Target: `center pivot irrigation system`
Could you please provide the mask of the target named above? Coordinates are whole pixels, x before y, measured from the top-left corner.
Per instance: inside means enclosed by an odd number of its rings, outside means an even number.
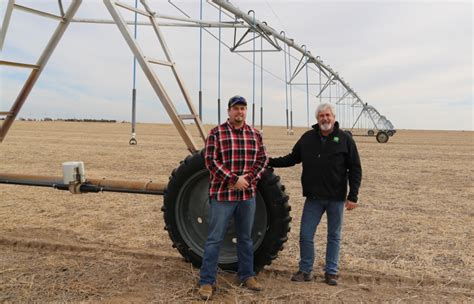
[[[344,80],[318,57],[314,57],[304,45],[299,46],[283,32],[277,32],[265,23],[256,19],[253,11],[245,13],[228,1],[214,0],[206,2],[219,10],[219,21],[206,21],[199,19],[161,15],[150,7],[146,0],[140,0],[140,6],[112,0],[102,0],[113,20],[79,19],[74,18],[83,0],[72,0],[65,11],[62,1],[58,0],[59,14],[54,14],[18,4],[13,0],[8,0],[0,34],[0,51],[3,47],[13,11],[18,10],[58,21],[57,26],[48,43],[35,64],[0,60],[0,65],[31,69],[30,74],[9,111],[0,111],[0,116],[4,117],[0,126],[0,143],[4,139],[66,30],[72,22],[115,24],[121,33],[191,154],[172,172],[169,184],[98,179],[87,179],[84,175],[83,163],[77,162],[63,164],[63,177],[57,177],[0,173],[0,183],[22,185],[50,187],[75,193],[111,191],[165,196],[162,209],[167,230],[175,248],[189,261],[199,268],[201,263],[208,226],[208,188],[209,174],[205,167],[202,153],[186,127],[195,126],[201,139],[205,141],[206,133],[201,122],[202,112],[201,90],[199,96],[199,114],[195,108],[161,30],[162,26],[179,26],[207,28],[219,28],[219,45],[223,44],[235,53],[251,52],[253,56],[253,74],[255,80],[255,54],[264,52],[263,46],[257,51],[255,44],[257,38],[269,44],[272,52],[282,52],[285,66],[286,118],[287,134],[293,134],[293,88],[306,87],[308,126],[309,122],[309,86],[318,88],[315,96],[320,102],[327,101],[334,103],[342,127],[352,131],[353,135],[375,136],[379,142],[385,143],[395,132],[392,124],[373,107],[366,104]],[[255,267],[257,271],[270,264],[286,242],[291,219],[288,198],[278,178],[271,169],[267,169],[258,185],[256,216],[252,234],[255,254]],[[123,11],[132,12],[148,19],[139,25],[151,26],[160,43],[165,59],[147,57],[134,37],[130,26],[138,23],[124,20]],[[169,67],[190,112],[180,115],[162,82],[153,69],[154,65]],[[221,249],[219,264],[222,269],[237,270],[237,263],[235,230],[232,224],[227,233]],[[220,31],[225,28],[234,30],[233,45],[227,45],[220,40]],[[306,83],[296,83],[297,76],[305,68]],[[315,72],[319,83],[309,83],[308,71]],[[253,98],[252,111],[252,124],[255,125],[255,98]],[[232,21],[221,22],[221,13],[225,13]],[[253,48],[245,51],[242,46],[253,41]],[[263,130],[263,102],[260,111],[260,123]],[[132,119],[132,142],[136,143],[134,136],[134,119]],[[292,62],[297,59],[296,67],[292,70]],[[262,74],[264,69],[262,59],[260,63]],[[185,124],[189,120],[194,124]],[[291,50],[299,56],[292,55]],[[364,134],[356,134],[362,130]]]

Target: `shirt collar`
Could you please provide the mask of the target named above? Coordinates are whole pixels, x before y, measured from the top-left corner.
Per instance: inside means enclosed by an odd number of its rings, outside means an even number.
[[[236,128],[231,124],[230,123],[228,119],[226,122],[226,123],[228,127],[229,128],[234,131],[239,132],[243,131],[247,126],[246,122],[244,121],[243,125],[242,127],[237,129],[238,128]]]

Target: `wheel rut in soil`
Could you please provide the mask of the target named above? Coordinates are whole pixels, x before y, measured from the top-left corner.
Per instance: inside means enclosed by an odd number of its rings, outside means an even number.
[[[153,253],[146,252],[141,250],[116,247],[108,247],[95,244],[87,244],[81,245],[60,243],[42,240],[14,237],[0,237],[0,247],[11,250],[28,251],[34,251],[39,252],[43,255],[74,255],[87,257],[88,256],[100,257],[105,255],[109,258],[138,260],[143,263],[150,262],[154,263],[162,261],[173,263],[179,263],[184,261],[182,257],[169,255],[164,251],[158,251],[154,248]],[[369,273],[363,274],[351,272],[343,272],[342,275],[346,284],[363,285],[389,285],[395,288],[412,287],[450,287],[470,290],[474,290],[474,283],[466,281],[457,281],[452,279],[426,278],[428,277],[413,278],[391,275],[386,275],[378,273]],[[274,268],[267,271],[278,277],[290,277],[292,272],[290,269],[278,268]]]

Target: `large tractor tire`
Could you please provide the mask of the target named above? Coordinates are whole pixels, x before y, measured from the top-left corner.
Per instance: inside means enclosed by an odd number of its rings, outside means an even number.
[[[202,152],[188,156],[173,172],[164,195],[164,203],[162,209],[164,216],[166,227],[174,247],[179,251],[186,261],[191,262],[196,268],[201,266],[208,229],[209,199],[208,195],[209,173],[205,166]],[[290,208],[288,201],[288,197],[279,181],[279,177],[274,174],[272,169],[267,168],[258,184],[258,191],[256,199],[256,211],[252,235],[254,246],[254,269],[258,272],[266,265],[270,265],[287,240],[287,234],[290,229],[291,218],[289,214]],[[232,219],[221,247],[219,259],[219,267],[224,270],[237,271],[237,261],[235,227]]]

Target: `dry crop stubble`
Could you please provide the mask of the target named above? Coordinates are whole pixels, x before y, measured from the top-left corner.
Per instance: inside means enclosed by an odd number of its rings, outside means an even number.
[[[377,144],[374,138],[355,137],[363,164],[363,182],[360,193],[360,207],[353,211],[346,212],[341,253],[341,284],[334,288],[321,283],[321,276],[314,282],[306,284],[291,283],[288,278],[298,265],[298,232],[303,203],[300,181],[301,167],[276,169],[290,196],[293,220],[288,242],[276,261],[259,275],[266,291],[258,294],[250,293],[238,286],[233,273],[219,273],[219,288],[214,300],[234,302],[244,301],[281,302],[317,301],[354,302],[405,301],[470,302],[473,296],[473,204],[474,132],[424,131],[407,131],[401,130],[386,144]],[[0,185],[0,302],[148,302],[173,301],[184,302],[197,299],[196,286],[198,271],[182,260],[168,238],[161,212],[162,197],[111,193],[74,195],[67,192],[46,188]],[[11,131],[0,147],[0,172],[49,175],[61,175],[61,162],[73,160],[85,161],[87,177],[167,182],[170,173],[188,153],[173,125],[137,124],[138,146],[128,146],[130,125],[125,123],[15,122]],[[296,135],[287,137],[285,128],[265,127],[264,140],[270,156],[287,154],[305,129],[296,129]],[[324,219],[316,234],[317,258],[315,268],[319,275],[324,261],[326,221]]]

